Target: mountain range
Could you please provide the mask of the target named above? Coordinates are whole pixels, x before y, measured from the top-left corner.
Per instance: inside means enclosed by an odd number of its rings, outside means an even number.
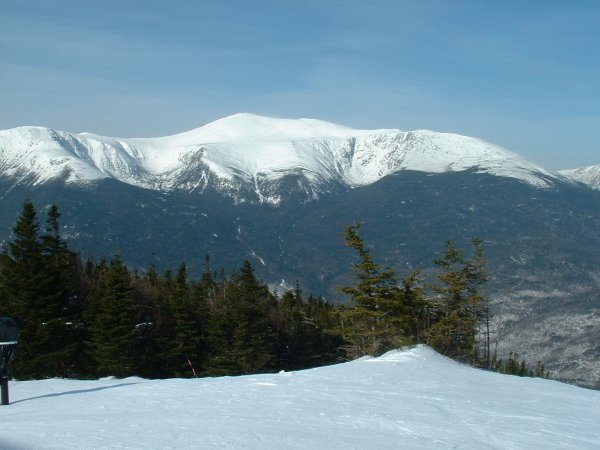
[[[478,168],[482,172],[518,179],[539,187],[549,187],[556,180],[565,182],[565,178],[504,149],[477,139],[459,135],[422,130],[405,132],[393,129],[373,130],[357,130],[314,119],[276,119],[247,114],[236,114],[191,131],[167,137],[144,139],[122,139],[101,136],[89,133],[73,134],[40,127],[22,127],[0,132],[0,156],[4,174],[36,185],[60,178],[67,183],[87,182],[110,178],[132,185],[159,191],[203,191],[209,187],[215,187],[240,202],[254,200],[275,205],[286,198],[277,193],[276,185],[289,176],[301,176],[312,199],[327,186],[333,184],[351,188],[373,184],[384,177],[402,170],[411,170],[434,173]],[[580,171],[566,174],[579,177]]]
[[[354,255],[344,248],[341,234],[344,224],[362,222],[364,237],[376,260],[395,269],[400,276],[420,267],[428,281],[434,278],[432,261],[442,253],[445,239],[468,251],[470,237],[482,238],[492,280],[486,289],[493,306],[495,345],[500,356],[514,350],[533,364],[541,358],[557,378],[587,386],[600,387],[600,344],[597,338],[600,327],[600,166],[556,172],[545,168],[507,150],[476,138],[424,130],[406,132],[394,129],[357,130],[313,119],[277,119],[239,113],[185,133],[159,138],[111,138],[89,133],[74,134],[40,127],[23,127],[0,131],[0,238],[5,241],[26,196],[41,208],[55,201],[62,213],[63,236],[85,257],[109,257],[117,251],[132,267],[143,269],[153,262],[160,270],[173,269],[184,260],[192,272],[199,273],[208,254],[215,269],[236,270],[244,259],[250,259],[261,277],[280,289],[291,287],[297,280],[305,291],[343,302],[335,287],[351,281],[350,265]]]

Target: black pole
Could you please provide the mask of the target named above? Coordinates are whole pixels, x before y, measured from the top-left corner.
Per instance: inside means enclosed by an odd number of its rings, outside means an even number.
[[[13,319],[8,317],[0,317],[0,405],[9,405],[9,364],[14,355],[16,349],[19,332],[19,327]]]
[[[8,384],[9,380],[7,377],[0,377],[1,405],[9,405],[9,388]]]

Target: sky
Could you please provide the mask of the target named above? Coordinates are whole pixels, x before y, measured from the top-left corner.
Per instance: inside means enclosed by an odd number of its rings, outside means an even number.
[[[0,17],[0,130],[30,124],[72,132],[88,132],[117,137],[158,137],[186,131],[240,111],[275,117],[320,119],[360,129],[397,128],[402,130],[427,129],[475,136],[502,146],[553,170],[600,164],[600,12],[600,2],[590,1],[394,0],[252,0],[4,0]]]

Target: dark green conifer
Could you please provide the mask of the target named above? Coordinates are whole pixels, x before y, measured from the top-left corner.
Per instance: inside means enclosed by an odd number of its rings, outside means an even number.
[[[94,362],[96,375],[101,376],[113,375],[120,377],[132,375],[134,366],[134,355],[136,331],[134,300],[134,293],[129,272],[120,259],[118,254],[111,261],[105,273],[101,274],[98,287],[87,311],[86,317],[88,325],[87,350],[88,354]]]
[[[32,203],[26,199],[21,213],[13,229],[14,239],[1,254],[0,294],[5,301],[2,314],[13,317],[21,327],[19,351],[13,365],[13,373],[20,378],[40,378],[72,375],[76,359],[77,343],[75,329],[76,319],[74,311],[74,304],[77,300],[73,280],[77,280],[78,257],[68,249],[66,243],[60,238],[58,221],[60,216],[57,206],[53,205],[49,209],[45,233],[40,237],[36,211]]]
[[[340,291],[351,296],[351,303],[349,307],[342,309],[342,334],[347,342],[346,351],[349,357],[354,358],[366,355],[377,355],[392,348],[398,347],[409,342],[410,338],[406,332],[406,307],[404,303],[404,297],[397,287],[395,273],[389,269],[383,269],[373,261],[369,250],[365,248],[364,242],[359,233],[360,225],[350,225],[345,228],[345,245],[356,251],[358,255],[358,262],[351,266],[356,280],[356,285],[340,287]]]
[[[173,328],[172,326],[173,339],[171,343],[170,357],[173,362],[173,369],[175,376],[183,377],[196,375],[196,370],[200,370],[200,349],[201,335],[198,322],[199,302],[204,299],[192,298],[192,290],[187,279],[187,270],[184,262],[179,268],[173,284],[171,295],[170,307],[173,319]]]
[[[486,280],[481,272],[482,265],[465,260],[461,251],[454,247],[448,240],[443,257],[434,262],[442,270],[437,277],[441,284],[432,287],[436,297],[434,301],[433,323],[429,329],[427,343],[441,353],[455,359],[472,362],[475,358],[476,340],[480,318],[480,309],[482,298],[479,292],[479,287]],[[477,248],[479,241],[472,241]]]
[[[232,337],[232,350],[240,373],[256,373],[260,371],[267,371],[275,367],[275,334],[270,316],[275,307],[275,302],[268,290],[267,286],[260,282],[254,275],[254,270],[248,261],[244,261],[240,271],[234,275],[233,281],[226,294],[234,305],[233,318],[235,325]]]

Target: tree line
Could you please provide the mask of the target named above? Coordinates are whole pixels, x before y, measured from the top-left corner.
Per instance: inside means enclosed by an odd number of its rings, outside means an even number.
[[[48,208],[46,221],[40,226],[34,205],[27,199],[13,229],[12,240],[4,246],[0,255],[0,316],[14,317],[21,329],[18,351],[11,366],[12,374],[19,379],[35,379],[53,377],[93,378],[111,375],[122,377],[134,375],[151,378],[234,375],[315,367],[367,355],[378,355],[393,348],[423,343],[452,358],[496,370],[503,365],[489,351],[489,307],[479,288],[488,280],[480,240],[473,240],[474,257],[469,260],[448,241],[441,259],[434,261],[439,270],[434,284],[426,284],[418,270],[399,280],[394,272],[375,263],[360,235],[360,224],[345,227],[345,243],[356,252],[356,261],[352,266],[355,284],[340,287],[339,291],[351,297],[346,305],[333,305],[318,297],[304,296],[299,286],[279,295],[269,291],[268,286],[256,277],[252,265],[245,260],[233,274],[213,271],[207,256],[203,272],[198,279],[191,279],[184,262],[173,272],[158,273],[153,264],[143,271],[131,271],[116,254],[109,260],[84,260],[70,249],[60,233],[58,208],[54,204]]]

